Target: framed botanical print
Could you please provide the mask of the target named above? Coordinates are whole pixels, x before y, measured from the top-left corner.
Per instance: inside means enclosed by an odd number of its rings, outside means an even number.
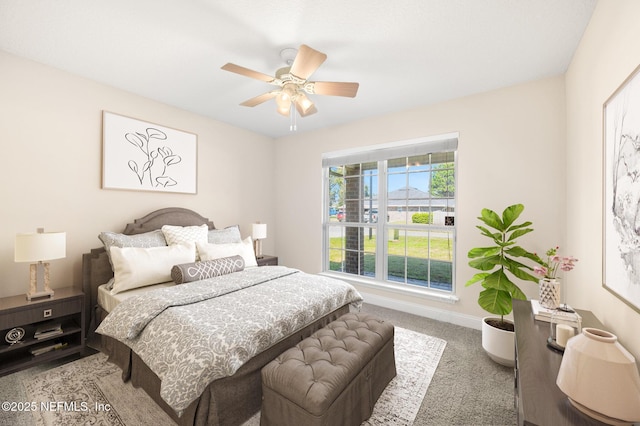
[[[103,116],[103,172],[102,187],[108,189],[121,189],[163,192],[175,192],[193,194],[197,194],[197,135],[152,123],[104,111]]]

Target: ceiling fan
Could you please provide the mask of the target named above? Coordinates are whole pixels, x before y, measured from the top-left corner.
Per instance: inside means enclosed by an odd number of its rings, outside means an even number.
[[[278,113],[289,117],[292,103],[302,118],[318,112],[315,106],[306,94],[314,94],[334,96],[355,97],[360,83],[350,82],[335,82],[309,81],[308,79],[327,58],[326,54],[317,51],[306,45],[302,44],[296,54],[294,49],[285,49],[280,53],[288,65],[277,70],[274,77],[229,62],[220,68],[224,70],[256,79],[278,86],[279,88],[247,100],[239,105],[254,107],[275,97]]]

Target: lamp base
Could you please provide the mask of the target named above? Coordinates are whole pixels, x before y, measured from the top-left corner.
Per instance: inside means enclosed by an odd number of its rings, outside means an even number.
[[[42,290],[44,291],[34,292],[28,292],[26,295],[27,300],[30,301],[33,299],[37,299],[47,297],[51,298],[54,294],[54,290]]]
[[[631,426],[633,423],[622,420],[610,417],[592,410],[581,404],[575,401],[570,398],[568,398],[571,404],[577,409],[588,416],[595,419],[607,424],[617,426]]]
[[[49,262],[39,262],[36,264],[30,264],[30,288],[26,295],[28,301],[39,298],[48,297],[53,297],[54,292],[50,287],[50,281]]]
[[[263,258],[262,249],[262,243],[260,239],[256,239],[254,242],[254,250],[256,258],[259,259]]]

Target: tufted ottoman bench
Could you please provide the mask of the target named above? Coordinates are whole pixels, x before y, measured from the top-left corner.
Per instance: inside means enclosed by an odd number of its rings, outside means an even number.
[[[265,366],[261,371],[263,396],[261,416],[261,425],[331,426],[342,425],[359,425],[371,415],[375,403],[387,385],[396,375],[394,352],[394,326],[366,313],[350,313],[341,317],[289,349]]]

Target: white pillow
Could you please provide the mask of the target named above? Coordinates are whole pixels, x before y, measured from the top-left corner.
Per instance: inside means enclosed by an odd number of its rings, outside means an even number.
[[[202,243],[207,243],[208,239],[208,226],[204,224],[199,226],[180,226],[164,225],[161,229],[168,245],[195,243],[199,242]]]
[[[154,284],[171,281],[171,269],[173,265],[185,263],[194,262],[196,253],[194,244],[144,248],[126,247],[122,248],[114,246],[110,248],[114,271],[114,282],[110,294],[116,294],[128,290]]]
[[[245,267],[250,267],[257,266],[257,263],[251,237],[248,237],[239,243],[218,244],[196,243],[199,256],[202,261],[216,259],[238,255],[242,256],[245,262]]]

